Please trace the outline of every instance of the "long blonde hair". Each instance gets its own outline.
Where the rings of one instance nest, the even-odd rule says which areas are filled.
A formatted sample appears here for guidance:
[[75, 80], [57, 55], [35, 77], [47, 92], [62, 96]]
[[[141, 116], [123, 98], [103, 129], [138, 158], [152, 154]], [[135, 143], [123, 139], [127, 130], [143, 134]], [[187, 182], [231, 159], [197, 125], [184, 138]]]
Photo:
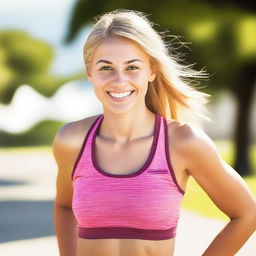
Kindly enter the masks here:
[[208, 74], [203, 70], [197, 71], [192, 69], [192, 65], [184, 65], [178, 62], [179, 58], [169, 51], [171, 46], [163, 38], [153, 27], [153, 25], [142, 12], [122, 9], [120, 9], [96, 17], [96, 21], [91, 31], [88, 36], [83, 48], [86, 69], [89, 68], [93, 55], [96, 49], [106, 37], [113, 36], [117, 36], [131, 40], [141, 47], [142, 50], [149, 55], [152, 67], [157, 71], [157, 75], [154, 81], [149, 83], [148, 89], [145, 100], [147, 106], [152, 112], [157, 113], [163, 116], [167, 119], [174, 119], [179, 122], [183, 122], [200, 127], [202, 127], [202, 120], [212, 121], [207, 115], [208, 111], [207, 105], [208, 99], [211, 95], [199, 91], [191, 85], [195, 78], [206, 78]]

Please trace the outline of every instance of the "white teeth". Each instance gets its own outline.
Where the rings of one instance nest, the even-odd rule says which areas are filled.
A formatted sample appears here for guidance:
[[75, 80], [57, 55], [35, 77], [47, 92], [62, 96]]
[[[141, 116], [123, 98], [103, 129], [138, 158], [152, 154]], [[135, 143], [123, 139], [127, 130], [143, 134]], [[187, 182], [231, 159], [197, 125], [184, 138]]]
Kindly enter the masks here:
[[118, 98], [122, 98], [127, 96], [130, 95], [132, 91], [128, 91], [130, 92], [121, 93], [117, 93], [109, 92], [109, 94], [113, 97]]

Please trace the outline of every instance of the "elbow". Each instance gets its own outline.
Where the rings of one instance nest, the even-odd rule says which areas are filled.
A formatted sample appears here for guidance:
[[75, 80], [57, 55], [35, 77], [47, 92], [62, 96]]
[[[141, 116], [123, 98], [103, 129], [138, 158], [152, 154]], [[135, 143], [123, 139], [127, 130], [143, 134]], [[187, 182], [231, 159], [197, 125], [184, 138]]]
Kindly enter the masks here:
[[253, 230], [253, 233], [256, 229], [256, 201], [255, 204], [251, 205], [251, 207], [247, 208], [247, 210], [242, 213], [238, 216], [232, 217], [229, 218], [232, 220], [237, 221], [241, 222], [240, 221], [244, 223], [244, 225]]
[[256, 203], [255, 203], [252, 208], [251, 210], [250, 208], [248, 215], [247, 213], [247, 218], [250, 223], [250, 224], [254, 231], [255, 229], [256, 231]]

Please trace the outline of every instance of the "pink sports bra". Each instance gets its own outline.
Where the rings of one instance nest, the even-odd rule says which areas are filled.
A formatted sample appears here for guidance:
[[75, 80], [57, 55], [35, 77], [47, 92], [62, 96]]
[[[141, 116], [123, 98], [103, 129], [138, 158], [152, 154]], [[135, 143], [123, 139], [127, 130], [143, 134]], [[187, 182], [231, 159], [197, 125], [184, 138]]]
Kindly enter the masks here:
[[177, 182], [169, 157], [167, 126], [166, 119], [158, 114], [155, 114], [155, 126], [153, 142], [150, 153], [146, 162], [139, 170], [133, 173], [123, 175], [107, 173], [98, 166], [95, 155], [95, 139], [104, 115], [100, 114], [91, 126], [85, 138], [79, 154], [74, 165], [72, 174], [73, 188], [72, 209], [78, 225], [78, 234], [79, 238], [94, 239], [119, 238], [126, 238], [152, 240], [160, 240], [169, 239], [175, 237], [177, 225], [179, 218], [181, 201], [185, 192], [180, 187]]

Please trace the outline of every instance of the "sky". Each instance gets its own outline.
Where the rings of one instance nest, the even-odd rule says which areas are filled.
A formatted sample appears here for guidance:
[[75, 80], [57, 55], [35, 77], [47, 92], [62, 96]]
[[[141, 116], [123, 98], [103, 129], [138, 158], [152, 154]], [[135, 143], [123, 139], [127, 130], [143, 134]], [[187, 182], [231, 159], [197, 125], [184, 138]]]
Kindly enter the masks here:
[[88, 28], [83, 29], [71, 44], [64, 45], [64, 39], [67, 32], [67, 26], [69, 22], [71, 13], [76, 0], [7, 0], [0, 0], [0, 30], [9, 29], [21, 29], [27, 31], [32, 36], [47, 42], [53, 46], [55, 51], [55, 58], [51, 68], [51, 73], [58, 75], [68, 75], [83, 70], [82, 47], [87, 35]]

